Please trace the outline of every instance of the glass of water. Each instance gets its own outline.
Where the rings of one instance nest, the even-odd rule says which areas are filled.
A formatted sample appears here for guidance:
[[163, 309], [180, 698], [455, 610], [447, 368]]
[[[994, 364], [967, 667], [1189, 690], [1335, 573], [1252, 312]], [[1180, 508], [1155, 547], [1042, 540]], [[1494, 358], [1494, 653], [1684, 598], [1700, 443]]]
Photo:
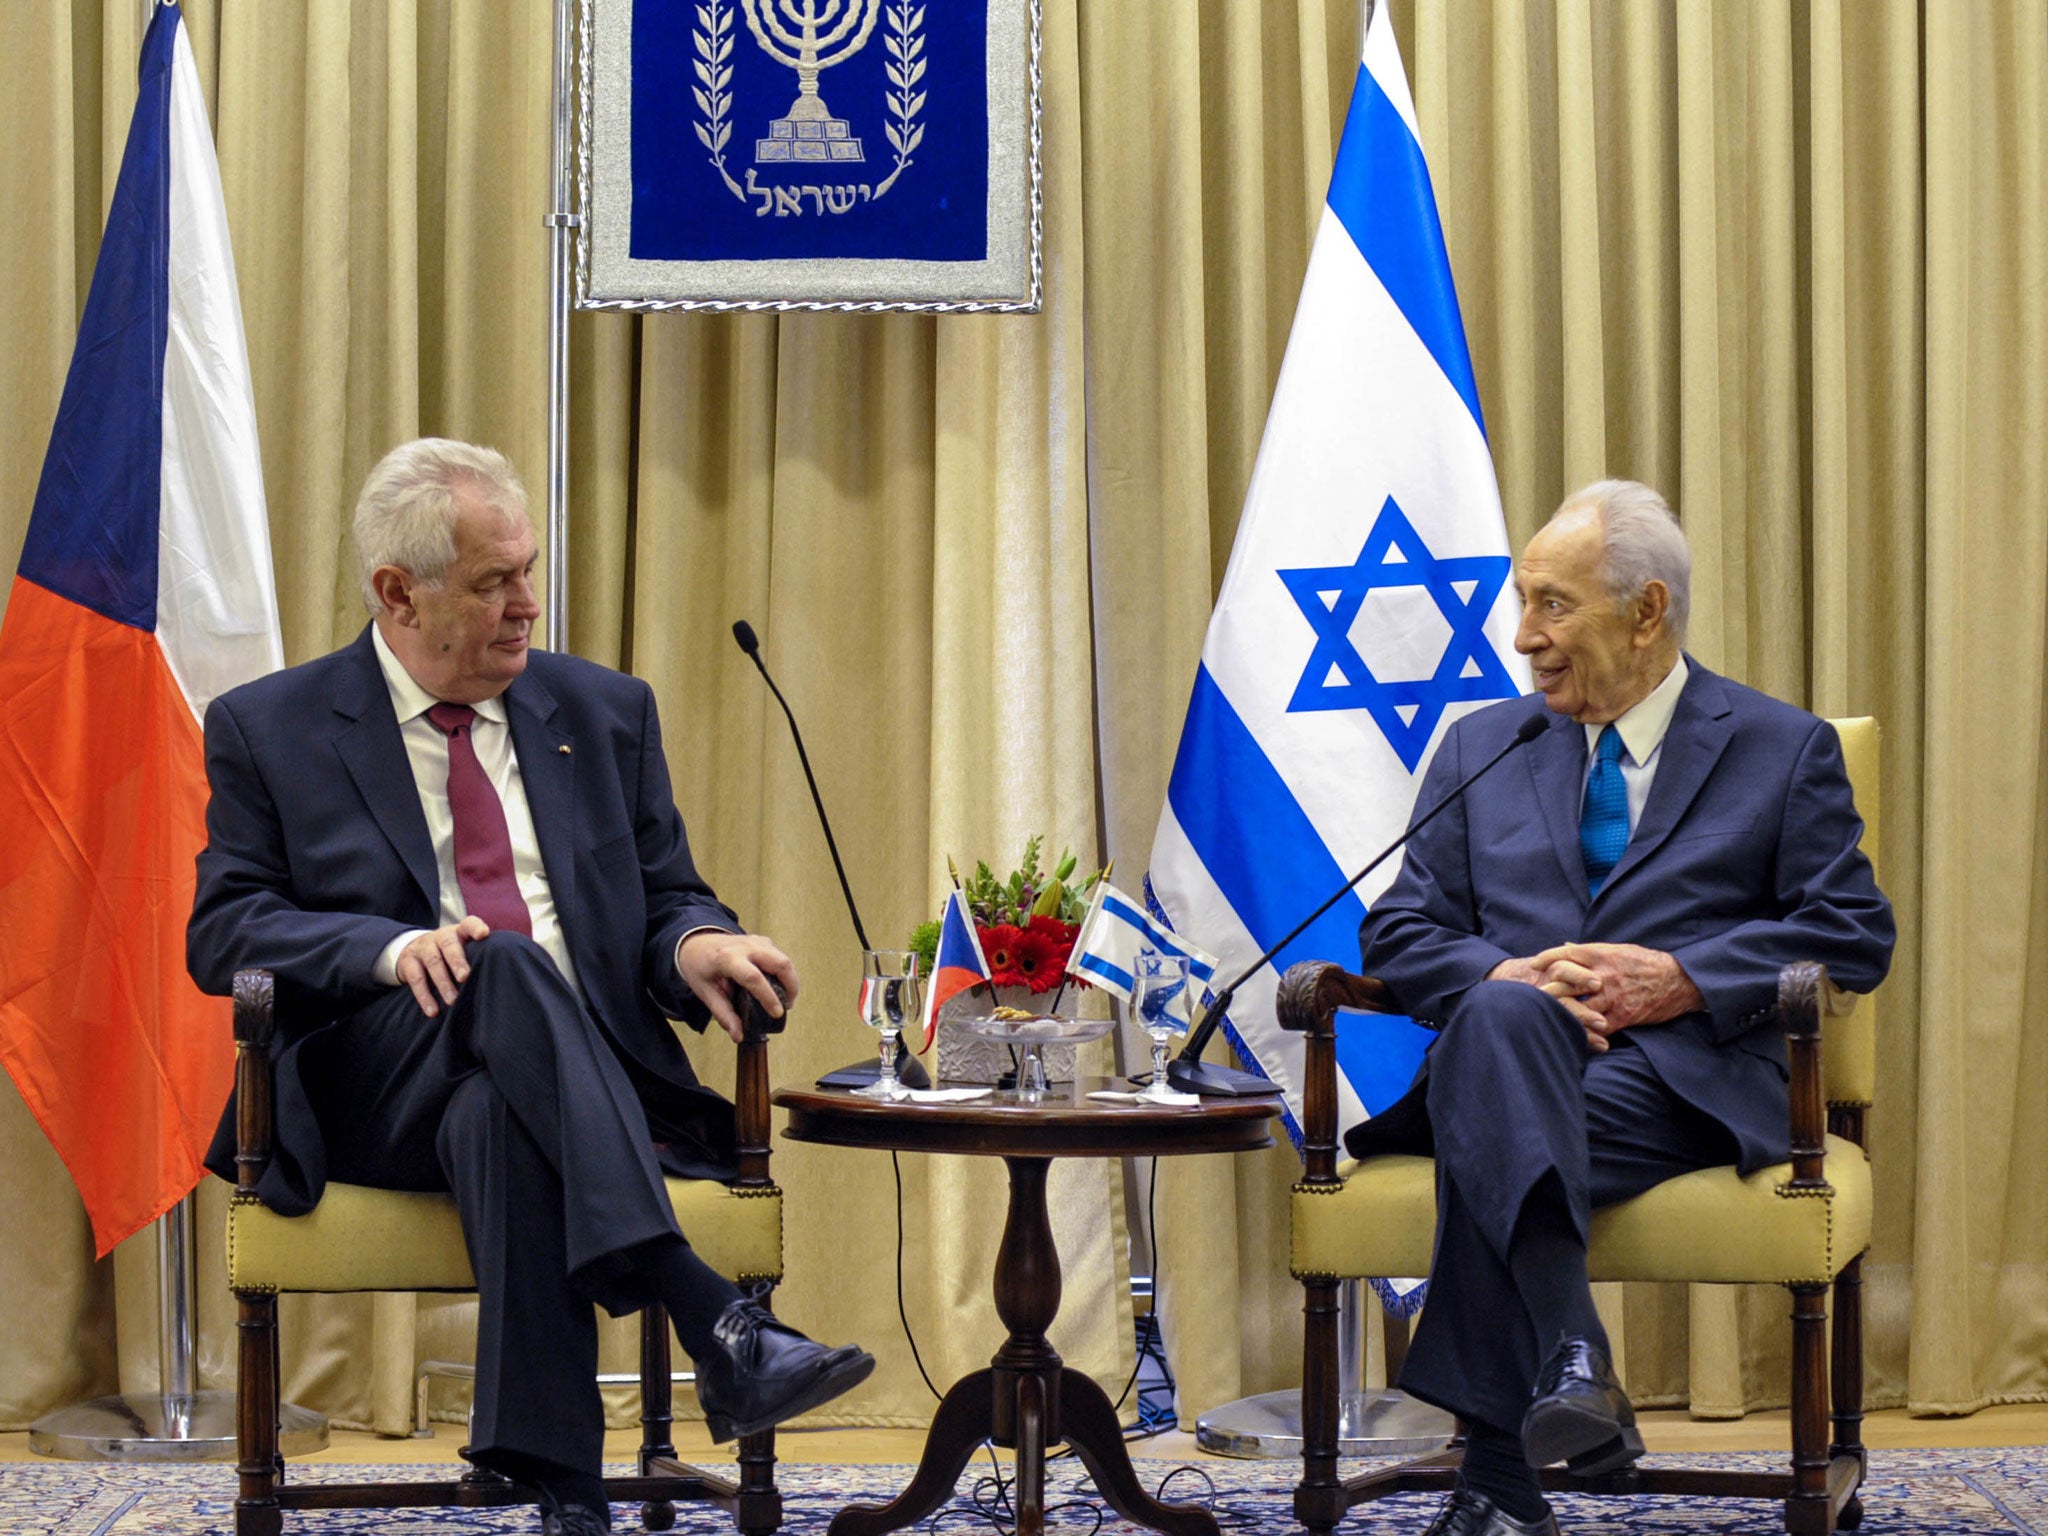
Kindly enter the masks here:
[[1184, 1098], [1167, 1084], [1166, 1055], [1172, 1037], [1188, 1032], [1193, 1001], [1188, 956], [1160, 952], [1148, 947], [1140, 950], [1134, 960], [1131, 1015], [1152, 1039], [1152, 1079], [1139, 1097], [1156, 1102], [1182, 1103]]
[[920, 956], [914, 951], [864, 950], [859, 1010], [864, 1022], [880, 1033], [879, 1073], [875, 1083], [852, 1091], [861, 1096], [888, 1101], [907, 1099], [910, 1093], [897, 1080], [895, 1065], [898, 1038], [908, 1022], [921, 1018]]

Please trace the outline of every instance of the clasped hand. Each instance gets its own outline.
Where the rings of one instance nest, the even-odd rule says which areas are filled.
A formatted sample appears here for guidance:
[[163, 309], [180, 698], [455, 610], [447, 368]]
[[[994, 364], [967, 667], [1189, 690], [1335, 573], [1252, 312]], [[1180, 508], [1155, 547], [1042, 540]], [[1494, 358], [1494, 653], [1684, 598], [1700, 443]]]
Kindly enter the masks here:
[[1596, 1052], [1608, 1049], [1610, 1036], [1623, 1028], [1666, 1021], [1705, 1006], [1701, 995], [1676, 958], [1669, 953], [1631, 944], [1571, 943], [1555, 946], [1532, 957], [1503, 961], [1490, 972], [1487, 979], [1520, 981], [1535, 986], [1558, 999], [1584, 1030], [1588, 1047]]

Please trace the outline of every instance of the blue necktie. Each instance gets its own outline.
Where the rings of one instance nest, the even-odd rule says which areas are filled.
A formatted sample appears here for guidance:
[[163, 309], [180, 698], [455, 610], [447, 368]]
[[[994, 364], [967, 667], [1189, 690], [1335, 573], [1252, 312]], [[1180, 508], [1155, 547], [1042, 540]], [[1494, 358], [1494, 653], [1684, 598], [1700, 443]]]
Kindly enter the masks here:
[[1594, 762], [1586, 785], [1580, 830], [1582, 855], [1592, 895], [1598, 894], [1606, 878], [1625, 852], [1629, 838], [1627, 791], [1619, 765], [1623, 744], [1617, 729], [1611, 724], [1604, 727], [1595, 747]]

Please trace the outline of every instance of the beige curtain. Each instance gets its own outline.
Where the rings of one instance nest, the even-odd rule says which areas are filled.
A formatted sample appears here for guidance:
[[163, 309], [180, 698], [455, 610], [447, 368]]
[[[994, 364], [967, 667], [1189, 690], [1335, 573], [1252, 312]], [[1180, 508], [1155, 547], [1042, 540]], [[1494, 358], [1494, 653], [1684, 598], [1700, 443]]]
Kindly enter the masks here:
[[[1873, 1146], [1881, 1205], [1868, 1275], [1870, 1399], [1938, 1413], [2048, 1396], [2048, 1207], [2041, 1201], [2048, 1004], [2048, 783], [2042, 759], [2048, 556], [2048, 13], [2030, 0], [1918, 7], [1905, 0], [1394, 0], [1515, 542], [1572, 486], [1607, 472], [1649, 479], [1673, 495], [1697, 551], [1694, 648], [1707, 664], [1826, 713], [1874, 712], [1886, 723], [1882, 880], [1900, 909]], [[653, 682], [698, 855], [730, 901], [795, 953], [808, 989], [774, 1071], [798, 1082], [871, 1047], [845, 1004], [855, 949], [781, 724], [725, 630], [749, 617], [803, 720], [871, 933], [898, 935], [937, 903], [945, 855], [1007, 859], [1028, 833], [1142, 870], [1215, 584], [1227, 558], [1356, 65], [1353, 0], [1050, 0], [1046, 7], [1047, 305], [1041, 317], [575, 318], [570, 645]], [[188, 17], [215, 120], [251, 347], [288, 658], [319, 655], [360, 625], [343, 535], [355, 484], [388, 444], [423, 430], [496, 442], [540, 480], [543, 422], [548, 8], [431, 0], [189, 0]], [[0, 556], [18, 550], [132, 104], [139, 5], [81, 0], [12, 17], [0, 249]], [[1284, 1267], [1291, 1150], [1164, 1163], [1157, 1200], [1160, 1282], [1184, 1416], [1298, 1376], [1298, 1301]], [[0, 1341], [0, 1424], [155, 1375], [147, 1254], [95, 1266], [75, 1194], [11, 1089], [0, 1089], [8, 1327]], [[920, 1423], [930, 1406], [894, 1316], [895, 1178], [882, 1155], [782, 1146], [790, 1272], [779, 1306], [803, 1327], [877, 1348], [883, 1366], [839, 1418]], [[1635, 1286], [1609, 1299], [1636, 1396], [1722, 1416], [1783, 1399], [1781, 1296]], [[287, 1310], [287, 1391], [347, 1422], [403, 1429], [417, 1361], [466, 1357], [471, 1304], [459, 1298], [295, 1298]], [[937, 1386], [983, 1363], [998, 1333], [988, 1302], [1000, 1169], [971, 1160], [902, 1159], [907, 1306]], [[1113, 1167], [1073, 1164], [1057, 1190], [1069, 1299], [1055, 1342], [1115, 1391], [1131, 1365], [1122, 1177]], [[226, 1382], [232, 1329], [210, 1246], [201, 1283], [203, 1378]], [[715, 1044], [695, 1052], [713, 1082], [731, 1071]]]

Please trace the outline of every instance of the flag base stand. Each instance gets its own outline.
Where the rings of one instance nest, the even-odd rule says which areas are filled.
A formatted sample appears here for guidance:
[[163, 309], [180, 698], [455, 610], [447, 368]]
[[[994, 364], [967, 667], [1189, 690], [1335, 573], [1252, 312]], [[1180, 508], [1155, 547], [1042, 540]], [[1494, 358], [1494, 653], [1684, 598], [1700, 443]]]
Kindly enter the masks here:
[[[1336, 1375], [1339, 1395], [1338, 1456], [1343, 1457], [1416, 1455], [1438, 1450], [1457, 1433], [1453, 1416], [1395, 1389], [1373, 1390], [1365, 1388], [1365, 1286], [1357, 1279], [1345, 1279], [1338, 1287]], [[1297, 1389], [1260, 1394], [1224, 1404], [1197, 1418], [1196, 1440], [1203, 1451], [1246, 1459], [1294, 1459], [1304, 1454], [1301, 1392]], [[1386, 1319], [1388, 1378], [1396, 1378], [1406, 1346], [1406, 1321]]]
[[[1392, 1389], [1341, 1394], [1337, 1454], [1341, 1457], [1421, 1455], [1442, 1448], [1456, 1433], [1453, 1416]], [[1298, 1389], [1261, 1394], [1227, 1403], [1197, 1418], [1196, 1443], [1206, 1452], [1247, 1459], [1296, 1459], [1303, 1454], [1301, 1398]]]
[[[232, 1392], [205, 1391], [175, 1396], [106, 1396], [57, 1410], [31, 1424], [29, 1446], [37, 1454], [71, 1461], [167, 1462], [234, 1460], [237, 1454], [237, 1404]], [[280, 1450], [287, 1458], [325, 1449], [330, 1439], [325, 1415], [285, 1402], [280, 1408]]]

